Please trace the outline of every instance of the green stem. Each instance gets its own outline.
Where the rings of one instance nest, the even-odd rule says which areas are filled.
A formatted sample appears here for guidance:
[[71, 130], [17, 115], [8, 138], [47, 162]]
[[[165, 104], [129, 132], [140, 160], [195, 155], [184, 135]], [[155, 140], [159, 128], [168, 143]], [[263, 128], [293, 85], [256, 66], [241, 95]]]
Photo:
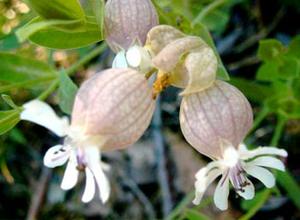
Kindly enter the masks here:
[[[104, 51], [107, 47], [108, 46], [104, 43], [101, 44], [101, 45], [97, 47], [88, 54], [81, 59], [70, 67], [68, 69], [64, 70], [69, 76], [73, 75], [79, 68], [83, 66], [94, 58], [96, 57]], [[55, 79], [51, 84], [44, 92], [40, 94], [38, 98], [39, 100], [43, 100], [47, 99], [48, 96], [55, 91], [59, 84], [59, 79]]]
[[251, 133], [257, 129], [257, 128], [270, 112], [270, 109], [266, 106], [264, 106], [261, 111], [257, 114], [254, 121], [253, 126], [250, 132], [248, 133]]
[[101, 45], [97, 47], [88, 54], [81, 59], [76, 63], [70, 67], [66, 70], [64, 71], [69, 75], [71, 75], [75, 73], [78, 69], [103, 52], [107, 47], [108, 46], [104, 43], [101, 44]]
[[211, 12], [217, 8], [221, 6], [227, 2], [229, 0], [216, 0], [214, 1], [210, 4], [207, 6], [202, 10], [200, 12], [197, 16], [192, 22], [192, 26], [195, 26], [196, 24], [201, 22], [205, 17], [206, 16]]
[[194, 196], [195, 192], [193, 191], [191, 192], [184, 197], [184, 198], [169, 215], [164, 219], [166, 220], [170, 220], [174, 219], [180, 214], [181, 214], [186, 207], [192, 200]]
[[275, 131], [270, 144], [272, 146], [277, 146], [280, 139], [286, 122], [286, 118], [280, 115], [278, 117], [278, 121], [276, 126]]
[[265, 203], [268, 199], [271, 193], [271, 189], [267, 189], [263, 191], [262, 197], [248, 212], [240, 218], [238, 219], [241, 220], [248, 220], [252, 218], [257, 212]]
[[42, 101], [46, 99], [47, 99], [47, 98], [56, 88], [59, 84], [59, 80], [57, 79], [55, 79], [51, 84], [44, 92], [39, 95], [37, 99], [41, 100]]

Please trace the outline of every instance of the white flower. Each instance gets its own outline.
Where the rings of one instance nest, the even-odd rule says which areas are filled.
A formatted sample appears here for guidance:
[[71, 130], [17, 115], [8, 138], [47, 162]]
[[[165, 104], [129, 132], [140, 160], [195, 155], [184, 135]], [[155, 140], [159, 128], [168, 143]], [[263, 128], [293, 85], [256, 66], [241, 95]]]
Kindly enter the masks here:
[[205, 167], [199, 170], [195, 176], [196, 177], [195, 188], [195, 198], [193, 202], [196, 206], [199, 204], [207, 187], [218, 177], [221, 176], [215, 191], [214, 194], [214, 204], [221, 210], [226, 210], [228, 207], [229, 183], [230, 182], [238, 195], [247, 200], [253, 199], [255, 192], [254, 186], [252, 183], [245, 175], [248, 174], [259, 180], [268, 188], [272, 188], [275, 184], [275, 178], [273, 174], [265, 168], [272, 168], [283, 171], [285, 170], [284, 165], [280, 160], [271, 156], [278, 156], [287, 157], [287, 151], [273, 147], [262, 147], [252, 150], [247, 150], [246, 146], [242, 144], [240, 145], [238, 151], [232, 146], [228, 145], [223, 146], [223, 158], [211, 162]]
[[146, 49], [140, 46], [135, 45], [131, 47], [126, 51], [123, 50], [118, 53], [115, 57], [112, 64], [112, 68], [127, 68], [129, 67], [137, 70], [143, 73], [146, 73], [150, 71], [152, 67], [151, 56], [150, 52]]
[[101, 163], [99, 147], [101, 143], [94, 144], [96, 143], [90, 137], [85, 136], [81, 128], [74, 128], [69, 125], [69, 121], [66, 117], [60, 118], [56, 115], [52, 108], [47, 104], [38, 100], [34, 100], [23, 105], [24, 109], [20, 116], [21, 119], [33, 122], [47, 128], [60, 137], [65, 137], [64, 145], [57, 145], [49, 149], [44, 156], [44, 165], [51, 168], [63, 165], [68, 161], [67, 165], [61, 185], [61, 189], [68, 190], [76, 185], [80, 171], [85, 171], [86, 183], [82, 198], [82, 202], [88, 203], [93, 199], [96, 189], [96, 184], [98, 187], [101, 201], [104, 203], [108, 200], [110, 193], [110, 185], [102, 169], [107, 169], [107, 165]]

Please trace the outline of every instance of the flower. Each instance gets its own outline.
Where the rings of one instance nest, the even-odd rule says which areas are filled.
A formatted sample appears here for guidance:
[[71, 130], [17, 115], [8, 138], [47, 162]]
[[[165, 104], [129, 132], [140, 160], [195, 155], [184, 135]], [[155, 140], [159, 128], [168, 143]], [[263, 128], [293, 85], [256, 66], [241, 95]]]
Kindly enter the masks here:
[[[170, 26], [164, 25], [154, 26], [148, 33], [145, 46], [150, 52], [152, 56], [152, 66], [159, 70], [158, 75], [164, 82], [167, 79], [169, 85], [184, 89], [180, 95], [185, 95], [201, 91], [211, 86], [215, 82], [218, 65], [217, 57], [211, 47], [207, 45], [204, 40], [197, 36], [189, 36]], [[164, 85], [163, 88], [168, 85]]]
[[253, 183], [247, 178], [246, 174], [248, 174], [259, 180], [268, 188], [272, 188], [275, 184], [275, 178], [273, 174], [265, 168], [272, 168], [283, 171], [285, 170], [284, 165], [280, 160], [271, 156], [278, 156], [287, 157], [287, 151], [273, 147], [260, 147], [253, 150], [248, 150], [244, 144], [240, 145], [238, 150], [229, 143], [224, 142], [222, 146], [223, 150], [223, 157], [210, 163], [205, 167], [199, 170], [195, 176], [196, 178], [195, 187], [196, 195], [193, 202], [196, 206], [199, 204], [207, 187], [218, 177], [222, 176], [217, 185], [214, 195], [214, 204], [221, 210], [225, 210], [228, 208], [229, 182], [231, 183], [237, 194], [247, 200], [253, 199], [255, 192]]
[[34, 100], [23, 105], [24, 109], [20, 116], [21, 120], [26, 120], [34, 122], [47, 128], [60, 137], [66, 137], [63, 145], [57, 145], [50, 148], [46, 153], [44, 157], [44, 165], [50, 168], [52, 168], [63, 165], [67, 162], [67, 166], [61, 185], [61, 189], [68, 190], [72, 188], [76, 185], [78, 179], [79, 171], [85, 171], [86, 179], [86, 184], [82, 199], [83, 202], [88, 202], [93, 199], [95, 192], [95, 183], [97, 184], [102, 202], [104, 203], [109, 199], [110, 189], [109, 183], [103, 171], [103, 165], [100, 161], [100, 151], [97, 146], [90, 145], [88, 146], [80, 146], [75, 142], [81, 139], [84, 144], [84, 137], [73, 138], [78, 134], [72, 129], [68, 122], [67, 118], [59, 118], [50, 106], [44, 102], [38, 100]]
[[202, 154], [210, 157], [213, 161], [197, 172], [195, 185], [196, 191], [195, 204], [199, 204], [206, 189], [218, 176], [222, 176], [218, 184], [214, 194], [214, 200], [215, 204], [219, 209], [223, 210], [227, 209], [228, 205], [227, 200], [229, 192], [229, 183], [230, 181], [237, 194], [248, 200], [254, 198], [254, 187], [251, 181], [247, 178], [246, 173], [260, 180], [268, 188], [273, 187], [275, 183], [275, 179], [272, 173], [262, 167], [274, 168], [280, 170], [284, 170], [284, 166], [281, 161], [271, 156], [287, 156], [287, 151], [273, 147], [263, 147], [248, 151], [242, 143], [246, 135], [252, 127], [253, 119], [253, 115], [251, 107], [245, 96], [236, 88], [228, 83], [217, 80], [212, 86], [200, 92], [183, 96], [180, 111], [180, 123], [183, 134], [187, 141], [198, 151]]
[[26, 103], [20, 117], [21, 119], [33, 122], [47, 128], [60, 137], [64, 137], [64, 143], [53, 147], [48, 150], [44, 158], [44, 165], [51, 168], [63, 165], [68, 161], [67, 167], [60, 187], [65, 190], [73, 188], [77, 182], [79, 171], [84, 171], [86, 178], [86, 184], [82, 199], [83, 202], [88, 202], [93, 199], [97, 184], [103, 204], [109, 199], [110, 189], [109, 183], [103, 171], [108, 167], [101, 162], [100, 152], [121, 149], [125, 148], [137, 141], [144, 132], [150, 123], [152, 115], [154, 111], [154, 102], [151, 91], [144, 76], [135, 70], [127, 69], [110, 69], [97, 74], [82, 84], [76, 96], [73, 108], [71, 124], [66, 117], [59, 118], [51, 107], [47, 104], [38, 100], [34, 100]]

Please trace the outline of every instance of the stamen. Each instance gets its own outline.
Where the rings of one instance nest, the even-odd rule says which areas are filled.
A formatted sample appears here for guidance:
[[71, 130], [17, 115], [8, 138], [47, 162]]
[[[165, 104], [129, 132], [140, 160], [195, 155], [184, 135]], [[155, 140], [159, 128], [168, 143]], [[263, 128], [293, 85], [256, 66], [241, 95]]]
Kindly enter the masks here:
[[77, 168], [77, 170], [82, 172], [85, 171], [86, 165], [85, 154], [83, 150], [79, 147], [78, 148], [76, 154], [77, 164], [78, 164], [76, 168]]
[[240, 163], [237, 163], [237, 165], [229, 169], [229, 174], [231, 182], [235, 190], [236, 191], [245, 192], [245, 190], [244, 188], [249, 185], [250, 185], [249, 181], [246, 178], [245, 173], [246, 173], [242, 167]]

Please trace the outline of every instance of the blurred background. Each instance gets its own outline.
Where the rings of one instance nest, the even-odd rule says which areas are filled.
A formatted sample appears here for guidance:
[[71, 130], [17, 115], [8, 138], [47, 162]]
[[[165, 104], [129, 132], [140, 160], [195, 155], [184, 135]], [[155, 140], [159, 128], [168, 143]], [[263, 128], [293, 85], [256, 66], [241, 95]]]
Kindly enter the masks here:
[[[300, 0], [276, 0], [272, 1], [254, 0], [155, 0], [154, 2], [160, 16], [160, 21], [174, 26], [188, 34], [203, 36], [203, 30], [198, 25], [204, 25], [211, 33], [216, 47], [231, 78], [230, 82], [241, 90], [251, 102], [256, 118], [254, 127], [245, 142], [251, 147], [275, 145], [285, 149], [290, 153], [286, 161], [287, 173], [277, 173], [277, 186], [271, 189], [266, 189], [256, 181], [257, 194], [255, 198], [247, 202], [236, 196], [233, 191], [230, 195], [230, 208], [224, 212], [218, 211], [212, 202], [212, 196], [215, 187], [213, 183], [201, 204], [197, 207], [191, 204], [194, 194], [194, 174], [209, 161], [188, 145], [181, 134], [178, 117], [180, 101], [179, 90], [170, 87], [161, 94], [152, 123], [141, 140], [127, 150], [103, 154], [103, 160], [111, 165], [111, 170], [108, 174], [112, 187], [112, 193], [109, 202], [103, 206], [97, 197], [91, 203], [83, 204], [80, 200], [84, 184], [84, 178], [80, 179], [80, 183], [71, 191], [62, 191], [60, 187], [64, 167], [56, 168], [52, 170], [45, 168], [42, 161], [44, 153], [52, 146], [62, 141], [46, 129], [27, 122], [18, 122], [12, 114], [0, 113], [0, 160], [0, 219], [124, 219], [188, 219], [192, 220], [213, 219], [300, 219], [300, 83]], [[77, 85], [100, 70], [110, 67], [114, 55], [102, 41], [76, 49], [51, 49], [41, 46], [37, 38], [20, 43], [15, 34], [16, 30], [32, 19], [36, 15], [25, 2], [18, 0], [0, 0], [0, 93], [9, 95], [18, 106], [42, 94], [48, 96], [47, 102], [53, 105], [59, 114], [63, 114], [58, 105], [58, 92], [52, 92], [53, 80], [47, 73], [52, 69], [60, 70], [65, 69]], [[6, 102], [1, 100], [0, 105], [1, 110], [7, 112], [10, 108]], [[23, 71], [30, 74], [23, 77], [14, 77], [14, 72]], [[84, 8], [87, 1], [80, 1]], [[49, 35], [50, 41], [56, 35]], [[9, 132], [3, 132], [13, 127]]]

